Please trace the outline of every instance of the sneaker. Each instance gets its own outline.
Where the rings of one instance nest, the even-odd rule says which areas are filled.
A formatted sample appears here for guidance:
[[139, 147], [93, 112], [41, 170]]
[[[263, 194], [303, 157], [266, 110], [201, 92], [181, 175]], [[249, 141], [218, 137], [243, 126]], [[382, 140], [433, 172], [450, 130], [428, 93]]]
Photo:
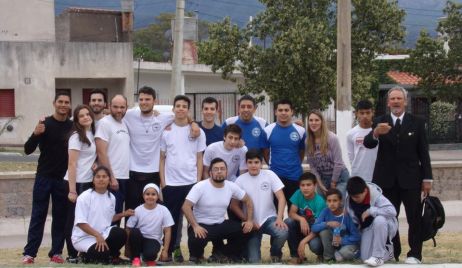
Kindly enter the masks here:
[[24, 255], [22, 258], [22, 264], [34, 264], [34, 257], [28, 255]]
[[119, 257], [112, 257], [110, 260], [110, 264], [115, 265], [129, 265], [131, 263], [130, 260], [121, 258]]
[[140, 267], [141, 265], [141, 261], [139, 257], [135, 257], [132, 261], [131, 265], [135, 267]]
[[163, 265], [168, 265], [172, 263], [173, 262], [171, 258], [168, 259], [163, 261], [160, 260], [156, 262], [158, 263], [156, 264]]
[[339, 251], [335, 251], [334, 254], [335, 259], [337, 262], [341, 262], [345, 260], [344, 259], [342, 255], [341, 255]]
[[296, 257], [292, 257], [288, 262], [288, 264], [297, 265], [302, 263], [302, 260], [300, 258]]
[[227, 263], [228, 261], [227, 257], [224, 255], [220, 253], [213, 253], [212, 256], [211, 254], [207, 260], [208, 263]]
[[271, 263], [276, 264], [282, 264], [282, 262], [281, 257], [277, 256], [271, 256]]
[[176, 248], [173, 252], [173, 261], [179, 263], [180, 263], [184, 262], [184, 258], [183, 256], [180, 248]]
[[201, 262], [200, 258], [195, 258], [197, 257], [190, 256], [189, 260], [189, 264], [192, 265], [200, 264]]
[[407, 257], [405, 261], [405, 264], [421, 264], [421, 261], [414, 257]]
[[364, 263], [370, 266], [375, 267], [383, 265], [384, 263], [383, 259], [375, 257], [372, 257], [371, 255], [371, 257], [364, 261]]
[[78, 264], [80, 262], [79, 257], [74, 257], [68, 256], [66, 259], [66, 263], [73, 264]]
[[65, 261], [61, 255], [57, 254], [53, 255], [50, 259], [50, 263], [59, 264], [63, 264]]
[[146, 261], [146, 266], [156, 266], [156, 261]]

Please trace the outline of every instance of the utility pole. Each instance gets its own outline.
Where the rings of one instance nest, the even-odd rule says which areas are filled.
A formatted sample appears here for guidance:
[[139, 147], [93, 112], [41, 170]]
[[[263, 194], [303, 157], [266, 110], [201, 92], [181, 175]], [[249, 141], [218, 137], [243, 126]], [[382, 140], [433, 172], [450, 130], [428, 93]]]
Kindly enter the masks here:
[[176, 0], [176, 13], [175, 17], [173, 41], [174, 42], [173, 53], [172, 65], [171, 86], [171, 98], [172, 102], [176, 95], [183, 94], [183, 96], [185, 92], [184, 87], [184, 80], [182, 74], [183, 43], [183, 32], [184, 20], [185, 0]]
[[350, 165], [346, 148], [346, 132], [352, 127], [353, 117], [352, 119], [351, 90], [351, 0], [337, 0], [337, 7], [337, 77], [336, 104], [336, 131], [342, 150], [342, 157], [346, 166], [350, 169]]

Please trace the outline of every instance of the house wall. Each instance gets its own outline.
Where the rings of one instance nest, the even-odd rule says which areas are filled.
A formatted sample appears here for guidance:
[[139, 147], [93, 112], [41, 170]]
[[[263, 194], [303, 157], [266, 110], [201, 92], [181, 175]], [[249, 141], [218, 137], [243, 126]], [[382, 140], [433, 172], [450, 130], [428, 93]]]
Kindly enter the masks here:
[[24, 0], [0, 0], [0, 41], [55, 41], [55, 35], [54, 4], [54, 0], [42, 0], [38, 1]]
[[[0, 137], [0, 144], [21, 144], [25, 142], [41, 116], [50, 115], [53, 111], [52, 103], [56, 87], [61, 85], [56, 85], [56, 79], [90, 79], [94, 78], [119, 79], [112, 90], [118, 93], [122, 93], [128, 97], [129, 103], [133, 103], [133, 90], [132, 43], [83, 43], [79, 42], [65, 43], [39, 42], [0, 42], [0, 88], [11, 88], [15, 90], [16, 120], [10, 123], [15, 130], [8, 132], [4, 132]], [[10, 118], [0, 118], [1, 127]], [[73, 105], [81, 103], [81, 99], [74, 101]], [[88, 81], [80, 87], [88, 86]]]

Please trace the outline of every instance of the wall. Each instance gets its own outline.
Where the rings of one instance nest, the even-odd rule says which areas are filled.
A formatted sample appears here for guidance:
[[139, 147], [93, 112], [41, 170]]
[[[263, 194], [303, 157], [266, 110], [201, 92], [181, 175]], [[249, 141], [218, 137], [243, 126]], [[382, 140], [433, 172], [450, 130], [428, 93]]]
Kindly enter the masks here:
[[[34, 180], [34, 172], [16, 172], [8, 173], [0, 172], [0, 217], [18, 217], [29, 216], [31, 211], [31, 196]], [[439, 197], [442, 201], [451, 200], [462, 200], [462, 161], [436, 161], [432, 163], [434, 179], [432, 194]], [[310, 168], [306, 167], [307, 171]]]
[[[25, 142], [41, 116], [51, 114], [53, 110], [52, 103], [56, 86], [55, 79], [66, 78], [90, 79], [94, 78], [123, 79], [123, 85], [118, 85], [116, 90], [127, 96], [130, 104], [133, 103], [133, 90], [132, 43], [84, 43], [80, 42], [64, 43], [36, 42], [0, 42], [0, 88], [11, 88], [15, 89], [16, 116], [20, 117], [14, 131], [5, 136], [0, 136], [0, 144], [7, 143], [21, 144]], [[74, 105], [81, 102], [80, 98]]]
[[55, 36], [54, 5], [54, 0], [0, 0], [0, 41], [55, 41]]

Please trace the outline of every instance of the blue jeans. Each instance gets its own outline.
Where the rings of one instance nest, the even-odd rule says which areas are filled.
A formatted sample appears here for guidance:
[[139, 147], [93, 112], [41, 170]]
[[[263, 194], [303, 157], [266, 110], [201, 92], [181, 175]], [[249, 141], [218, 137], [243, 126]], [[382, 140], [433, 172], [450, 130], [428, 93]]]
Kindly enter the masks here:
[[274, 216], [267, 219], [258, 231], [252, 232], [248, 241], [247, 247], [248, 253], [249, 262], [256, 263], [261, 261], [261, 242], [263, 234], [267, 234], [271, 236], [271, 242], [270, 255], [277, 257], [282, 257], [282, 248], [288, 237], [288, 229], [281, 229], [275, 226], [275, 224], [277, 217]]
[[[342, 194], [343, 198], [345, 197], [346, 189], [346, 185], [350, 177], [350, 176], [349, 172], [347, 168], [344, 168], [341, 172], [339, 178], [338, 178], [336, 187]], [[327, 189], [330, 189], [330, 185], [332, 180], [332, 175], [326, 175], [320, 174], [322, 182]], [[319, 190], [318, 193], [321, 193]]]
[[[299, 222], [290, 218], [286, 218], [285, 222], [288, 227], [289, 232], [288, 241], [289, 248], [291, 257], [298, 257], [298, 253], [297, 251], [300, 241], [305, 237], [301, 232], [300, 226]], [[317, 235], [315, 238], [308, 242], [309, 247], [312, 252], [318, 256], [322, 256], [323, 252], [323, 247], [320, 239]]]
[[67, 183], [61, 178], [53, 178], [36, 175], [33, 189], [31, 218], [28, 233], [27, 243], [24, 249], [23, 255], [27, 255], [35, 257], [42, 242], [45, 224], [48, 212], [50, 195], [52, 199], [52, 215], [51, 238], [52, 239], [51, 248], [48, 254], [51, 257], [56, 254], [62, 254], [62, 250], [64, 246], [65, 234], [65, 227], [67, 215], [67, 192], [68, 194]]

